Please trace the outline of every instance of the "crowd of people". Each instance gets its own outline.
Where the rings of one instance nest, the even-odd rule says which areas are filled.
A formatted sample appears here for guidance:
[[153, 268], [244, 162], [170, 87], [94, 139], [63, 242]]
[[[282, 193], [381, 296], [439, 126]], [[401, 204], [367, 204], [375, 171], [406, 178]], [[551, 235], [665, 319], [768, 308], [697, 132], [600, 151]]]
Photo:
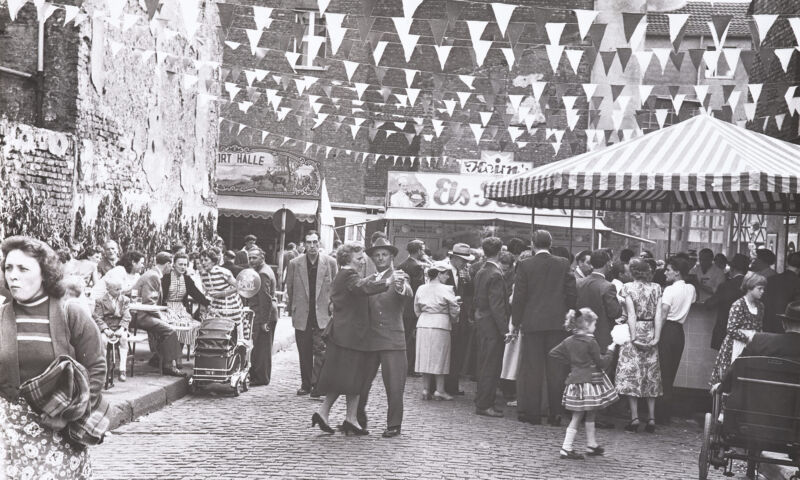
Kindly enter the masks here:
[[[116, 241], [108, 240], [101, 249], [76, 244], [56, 251], [43, 241], [18, 235], [2, 241], [2, 281], [0, 285], [0, 420], [1, 472], [11, 478], [91, 478], [91, 467], [86, 447], [99, 443], [109, 425], [108, 406], [101, 393], [107, 378], [106, 347], [112, 339], [120, 345], [117, 378], [126, 382], [128, 340], [134, 330], [147, 331], [153, 355], [149, 362], [165, 376], [186, 376], [176, 365], [183, 345], [191, 345], [203, 319], [224, 317], [240, 324], [247, 308], [253, 311], [250, 375], [252, 387], [270, 383], [272, 343], [277, 317], [275, 272], [265, 263], [265, 255], [250, 235], [242, 251], [226, 251], [221, 242], [200, 252], [188, 254], [185, 247], [177, 244], [154, 255], [151, 268], [145, 271], [146, 255], [135, 250], [122, 253]], [[261, 279], [259, 290], [243, 300], [233, 273], [251, 267]], [[235, 259], [235, 264], [225, 264], [225, 259]]]
[[[656, 261], [650, 252], [586, 250], [573, 257], [566, 248], [553, 245], [550, 233], [537, 230], [530, 246], [520, 239], [485, 238], [479, 249], [456, 243], [446, 256], [433, 257], [419, 238], [406, 244], [407, 258], [396, 266], [392, 260], [399, 252], [379, 231], [366, 251], [358, 243], [347, 243], [336, 250], [336, 267], [325, 266], [315, 283], [307, 280], [324, 262], [302, 254], [291, 260], [287, 281], [296, 285], [287, 298], [298, 337], [302, 383], [296, 394], [325, 398], [313, 416], [311, 425], [333, 434], [329, 418], [330, 409], [340, 394], [347, 396], [347, 415], [340, 428], [351, 435], [368, 433], [364, 405], [380, 363], [388, 402], [385, 438], [401, 434], [405, 378], [420, 377], [419, 393], [424, 400], [448, 401], [463, 393], [458, 381], [466, 377], [476, 381], [475, 414], [503, 418], [501, 403], [516, 407], [519, 421], [534, 424], [562, 425], [568, 412], [572, 414], [560, 455], [566, 459], [584, 458], [572, 446], [580, 423], [586, 425], [586, 456], [604, 454], [594, 429], [614, 427], [604, 410], [611, 405], [631, 411], [625, 431], [655, 433], [658, 425], [669, 423], [675, 406], [673, 387], [685, 345], [685, 324], [693, 305], [716, 311], [715, 335], [709, 347], [719, 350], [716, 366], [709, 372], [709, 386], [719, 383], [745, 345], [760, 332], [783, 333], [783, 311], [800, 297], [800, 253], [789, 254], [783, 274], [774, 272], [775, 255], [767, 249], [758, 250], [754, 259], [737, 254], [730, 260], [707, 249], [675, 255], [665, 261]], [[330, 309], [308, 308], [312, 298], [330, 300]], [[640, 419], [640, 399], [648, 410]], [[306, 244], [317, 242], [314, 236], [306, 238]]]
[[[730, 260], [705, 248], [696, 256], [682, 252], [661, 263], [648, 252], [585, 250], [573, 257], [567, 249], [553, 244], [549, 231], [535, 231], [530, 245], [519, 239], [485, 238], [478, 249], [456, 242], [446, 255], [431, 255], [422, 239], [407, 242], [407, 259], [395, 266], [398, 250], [381, 231], [372, 236], [368, 249], [356, 241], [337, 245], [326, 253], [316, 232], [309, 231], [300, 245], [290, 244], [276, 272], [268, 265], [255, 237], [249, 234], [241, 251], [226, 250], [221, 242], [198, 253], [177, 244], [154, 255], [151, 268], [145, 271], [146, 255], [137, 251], [122, 252], [112, 239], [99, 248], [75, 245], [57, 252], [43, 242], [27, 237], [10, 237], [1, 243], [3, 276], [0, 296], [0, 417], [22, 419], [7, 429], [17, 446], [30, 446], [41, 433], [57, 456], [38, 463], [21, 454], [9, 467], [78, 478], [91, 474], [85, 447], [101, 441], [107, 408], [101, 393], [106, 376], [105, 347], [111, 339], [120, 341], [119, 381], [126, 381], [127, 340], [134, 329], [146, 331], [151, 339], [152, 363], [165, 375], [185, 376], [175, 363], [196, 329], [175, 326], [197, 324], [209, 315], [240, 323], [247, 308], [254, 313], [250, 377], [254, 386], [270, 384], [273, 335], [278, 318], [276, 276], [284, 279], [286, 308], [294, 327], [300, 366], [298, 394], [323, 399], [312, 417], [312, 426], [334, 434], [329, 412], [339, 396], [346, 396], [346, 417], [338, 429], [347, 434], [368, 435], [367, 401], [377, 372], [381, 371], [388, 402], [384, 438], [401, 435], [406, 378], [419, 377], [419, 394], [423, 400], [451, 401], [464, 393], [460, 383], [466, 377], [478, 382], [474, 402], [476, 415], [495, 418], [505, 415], [498, 403], [516, 407], [519, 422], [560, 426], [571, 413], [560, 455], [564, 459], [584, 458], [573, 445], [580, 425], [585, 427], [587, 456], [604, 455], [595, 428], [612, 427], [604, 410], [626, 397], [630, 415], [625, 431], [656, 433], [656, 425], [668, 422], [674, 406], [673, 386], [685, 344], [685, 324], [693, 303], [717, 312], [710, 348], [719, 350], [708, 384], [722, 383], [734, 359], [753, 350], [797, 357], [800, 322], [800, 253], [789, 253], [783, 273], [774, 271], [775, 254], [760, 248], [753, 259], [739, 253]], [[70, 423], [70, 436], [36, 422], [34, 397], [25, 397], [46, 376], [72, 375], [77, 388], [73, 393], [84, 415]], [[262, 284], [256, 294], [243, 298], [235, 276], [248, 267], [259, 275]], [[640, 398], [647, 405], [647, 417], [639, 415]]]

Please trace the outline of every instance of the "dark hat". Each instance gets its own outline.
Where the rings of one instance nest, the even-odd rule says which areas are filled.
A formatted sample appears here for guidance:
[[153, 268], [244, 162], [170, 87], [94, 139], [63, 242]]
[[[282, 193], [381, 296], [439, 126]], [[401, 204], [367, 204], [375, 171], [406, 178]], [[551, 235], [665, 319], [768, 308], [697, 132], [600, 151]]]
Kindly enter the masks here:
[[800, 301], [793, 301], [795, 302], [790, 302], [787, 306], [784, 314], [777, 314], [777, 316], [785, 320], [789, 321], [800, 322]]
[[244, 237], [244, 242], [253, 241], [253, 242], [257, 241], [257, 237], [255, 235], [249, 234]]
[[467, 261], [474, 261], [475, 257], [472, 253], [471, 247], [467, 244], [463, 243], [457, 243], [453, 245], [452, 249], [449, 253], [450, 256], [458, 256], [462, 258]]
[[396, 256], [399, 250], [391, 244], [388, 239], [383, 237], [379, 237], [373, 242], [371, 247], [366, 249], [365, 251], [368, 256], [372, 256], [375, 251], [382, 248], [389, 250], [392, 255]]

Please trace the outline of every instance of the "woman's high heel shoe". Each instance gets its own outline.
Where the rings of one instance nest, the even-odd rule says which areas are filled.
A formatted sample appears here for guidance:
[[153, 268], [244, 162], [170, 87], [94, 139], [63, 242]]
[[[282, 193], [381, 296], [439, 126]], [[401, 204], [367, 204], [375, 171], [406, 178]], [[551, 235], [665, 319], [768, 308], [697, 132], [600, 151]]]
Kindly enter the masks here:
[[367, 435], [370, 433], [365, 429], [357, 427], [351, 423], [349, 421], [345, 420], [342, 425], [341, 430], [346, 435]]
[[324, 421], [324, 420], [319, 413], [314, 413], [312, 416], [312, 428], [318, 425], [323, 432], [332, 434], [336, 432]]
[[627, 432], [637, 433], [640, 426], [640, 423], [638, 418], [634, 418], [630, 423], [623, 428]]
[[647, 423], [644, 430], [648, 433], [655, 433], [656, 429], [655, 420], [651, 418], [652, 419], [648, 419]]
[[444, 392], [435, 391], [433, 394], [433, 398], [436, 400], [447, 401], [452, 401], [453, 397], [450, 395]]

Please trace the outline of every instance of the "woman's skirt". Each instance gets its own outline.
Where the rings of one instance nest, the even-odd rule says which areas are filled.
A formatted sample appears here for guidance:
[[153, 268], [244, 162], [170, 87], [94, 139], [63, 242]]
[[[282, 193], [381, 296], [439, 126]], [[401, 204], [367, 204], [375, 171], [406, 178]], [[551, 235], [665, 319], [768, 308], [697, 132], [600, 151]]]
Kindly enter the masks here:
[[365, 375], [365, 366], [368, 358], [368, 353], [347, 348], [338, 345], [331, 341], [326, 346], [324, 363], [315, 389], [322, 395], [359, 395], [362, 389]]
[[568, 411], [590, 411], [599, 410], [607, 407], [614, 403], [618, 398], [617, 392], [607, 375], [603, 374], [603, 381], [600, 385], [589, 382], [580, 384], [568, 384], [565, 389], [562, 400], [562, 404]]
[[418, 373], [440, 375], [449, 373], [450, 367], [451, 332], [443, 329], [422, 327], [416, 328], [416, 347], [415, 368]]
[[8, 402], [0, 396], [0, 470], [0, 478], [34, 480], [47, 479], [51, 480], [60, 479], [91, 479], [92, 472], [88, 449], [74, 447], [61, 434], [39, 424], [37, 415], [22, 398], [18, 404]]
[[[640, 348], [629, 342], [621, 346], [615, 377], [616, 387], [618, 394], [641, 398], [653, 398], [661, 396], [663, 393], [661, 372], [657, 347]], [[654, 321], [637, 321], [635, 331], [635, 340], [641, 343], [647, 343], [653, 339], [655, 332]]]
[[179, 343], [186, 345], [194, 346], [201, 326], [201, 322], [194, 320], [188, 312], [182, 302], [167, 302], [167, 308], [169, 313], [167, 316], [167, 322], [176, 327], [176, 331]]

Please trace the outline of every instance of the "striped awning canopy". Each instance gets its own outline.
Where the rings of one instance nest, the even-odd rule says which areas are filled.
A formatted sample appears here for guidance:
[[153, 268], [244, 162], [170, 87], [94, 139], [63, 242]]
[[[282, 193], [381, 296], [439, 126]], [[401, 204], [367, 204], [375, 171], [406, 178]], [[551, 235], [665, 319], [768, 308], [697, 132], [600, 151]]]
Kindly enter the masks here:
[[504, 202], [541, 208], [591, 209], [593, 205], [599, 210], [620, 211], [662, 212], [715, 209], [759, 213], [800, 213], [800, 147], [705, 115], [699, 115], [683, 122], [603, 149], [586, 153], [486, 184], [484, 190], [486, 198]]

